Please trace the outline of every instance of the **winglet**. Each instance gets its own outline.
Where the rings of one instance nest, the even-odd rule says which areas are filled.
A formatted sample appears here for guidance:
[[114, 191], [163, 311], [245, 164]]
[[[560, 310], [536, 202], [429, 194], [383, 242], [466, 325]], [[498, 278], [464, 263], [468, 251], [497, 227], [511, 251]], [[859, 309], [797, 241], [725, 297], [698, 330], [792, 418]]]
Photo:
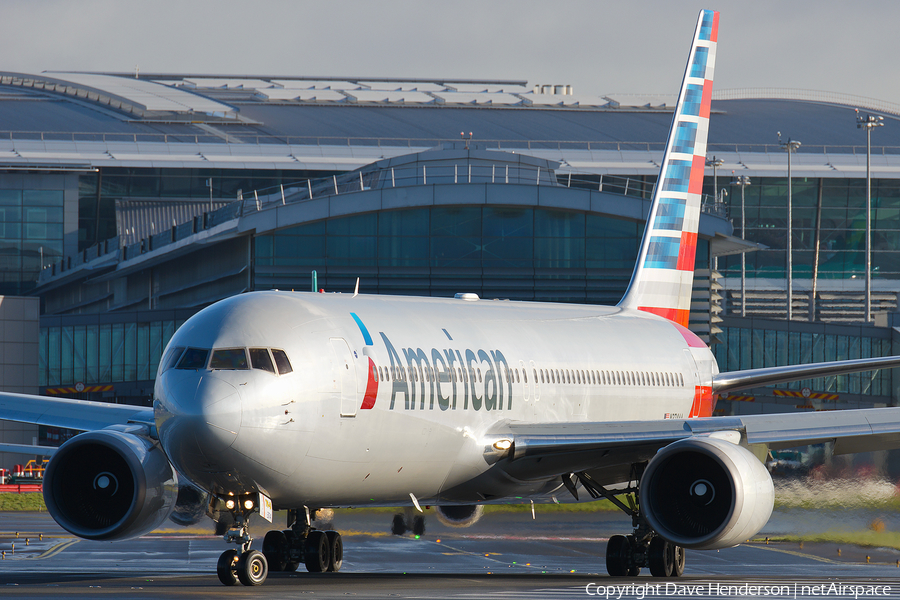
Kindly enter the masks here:
[[676, 107], [636, 266], [628, 290], [618, 306], [655, 313], [684, 326], [688, 324], [705, 161], [719, 16], [718, 11], [702, 10], [699, 17]]

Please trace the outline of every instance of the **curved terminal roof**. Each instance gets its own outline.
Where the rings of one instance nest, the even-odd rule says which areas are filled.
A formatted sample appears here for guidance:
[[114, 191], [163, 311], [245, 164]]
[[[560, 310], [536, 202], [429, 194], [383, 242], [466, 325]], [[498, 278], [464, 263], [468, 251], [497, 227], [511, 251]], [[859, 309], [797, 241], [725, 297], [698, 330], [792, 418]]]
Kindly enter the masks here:
[[[571, 86], [531, 86], [522, 81], [393, 80], [146, 74], [71, 73], [52, 72], [39, 75], [0, 73], [0, 168], [195, 167], [349, 171], [377, 160], [429, 149], [464, 134], [489, 148], [521, 152], [561, 163], [560, 171], [635, 175], [656, 174], [671, 119], [673, 97], [645, 98], [623, 95], [589, 96], [572, 93]], [[792, 162], [797, 176], [854, 177], [865, 170], [865, 134], [856, 128], [854, 105], [867, 105], [889, 125], [873, 133], [873, 173], [884, 178], [900, 176], [900, 106], [833, 94], [747, 90], [721, 93], [713, 105], [707, 152], [726, 161], [722, 168], [756, 176], [783, 173], [786, 160], [778, 144], [777, 132], [804, 143]]]

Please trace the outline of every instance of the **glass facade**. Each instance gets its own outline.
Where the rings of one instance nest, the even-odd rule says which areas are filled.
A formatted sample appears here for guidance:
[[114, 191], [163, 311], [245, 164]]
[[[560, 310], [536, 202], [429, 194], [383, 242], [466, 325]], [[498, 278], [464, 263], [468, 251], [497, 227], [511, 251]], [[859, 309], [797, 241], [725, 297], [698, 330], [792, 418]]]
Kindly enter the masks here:
[[[725, 326], [718, 337], [723, 343], [712, 346], [721, 372], [784, 365], [887, 356], [893, 355], [890, 329], [872, 328], [872, 337], [855, 333], [826, 333], [823, 327], [820, 331], [777, 329], [767, 329], [756, 323], [752, 326]], [[847, 393], [871, 396], [892, 396], [892, 369], [849, 374], [777, 384], [776, 388], [797, 390], [808, 388], [817, 392]]]
[[[487, 206], [436, 206], [347, 216], [287, 228], [255, 237], [254, 263], [257, 289], [295, 287], [306, 288], [310, 270], [317, 270], [321, 287], [338, 291], [343, 284], [352, 285], [358, 275], [370, 279], [365, 289], [371, 293], [398, 293], [422, 295], [449, 295], [461, 291], [473, 291], [486, 297], [616, 303], [624, 292], [636, 260], [643, 224], [590, 213], [554, 209]], [[698, 265], [708, 262], [708, 242], [698, 242]], [[338, 277], [352, 278], [338, 283]]]
[[[253, 169], [224, 170], [220, 169], [143, 168], [106, 167], [99, 173], [88, 173], [79, 177], [79, 209], [78, 213], [79, 251], [117, 236], [116, 224], [115, 201], [123, 199], [210, 199], [210, 189], [207, 182], [212, 179], [212, 198], [232, 200], [237, 198], [238, 191], [242, 190], [246, 193], [305, 180], [309, 177], [320, 177], [331, 175], [331, 171], [296, 171]], [[98, 182], [100, 187], [99, 197], [97, 192]]]
[[[792, 182], [792, 221], [793, 277], [804, 279], [812, 279], [817, 226], [819, 230], [819, 258], [818, 277], [825, 279], [846, 279], [865, 276], [865, 179], [819, 178], [794, 178]], [[787, 178], [754, 178], [744, 192], [746, 220], [746, 239], [764, 244], [770, 248], [746, 254], [747, 277], [784, 278], [786, 273], [787, 221]], [[900, 179], [873, 179], [871, 188], [872, 204], [872, 249], [873, 279], [900, 279]], [[741, 189], [736, 186], [722, 186], [729, 190], [728, 205], [736, 236], [741, 236]], [[719, 271], [727, 277], [740, 277], [740, 257], [736, 255], [719, 259]]]
[[546, 209], [486, 207], [429, 207], [350, 216], [291, 227], [256, 237], [256, 265], [268, 265], [317, 267], [338, 266], [369, 266], [563, 268], [633, 268], [637, 253], [641, 226], [635, 222], [583, 213]]
[[21, 295], [33, 288], [39, 272], [43, 265], [57, 262], [63, 258], [64, 222], [64, 190], [24, 189], [0, 189], [0, 295]]
[[48, 387], [81, 383], [87, 385], [96, 384], [153, 380], [164, 348], [177, 329], [187, 319], [186, 318], [108, 323], [93, 322], [81, 325], [50, 325], [41, 327], [39, 350], [39, 386]]

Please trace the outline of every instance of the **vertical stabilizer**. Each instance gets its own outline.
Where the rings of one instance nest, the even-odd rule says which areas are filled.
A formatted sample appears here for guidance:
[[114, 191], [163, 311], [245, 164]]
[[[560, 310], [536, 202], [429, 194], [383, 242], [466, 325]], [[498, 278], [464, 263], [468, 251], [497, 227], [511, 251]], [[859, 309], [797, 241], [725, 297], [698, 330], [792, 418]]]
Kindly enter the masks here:
[[628, 290], [618, 306], [652, 312], [687, 327], [689, 317], [693, 275], [706, 151], [719, 13], [703, 9], [699, 17], [675, 111], [636, 266]]

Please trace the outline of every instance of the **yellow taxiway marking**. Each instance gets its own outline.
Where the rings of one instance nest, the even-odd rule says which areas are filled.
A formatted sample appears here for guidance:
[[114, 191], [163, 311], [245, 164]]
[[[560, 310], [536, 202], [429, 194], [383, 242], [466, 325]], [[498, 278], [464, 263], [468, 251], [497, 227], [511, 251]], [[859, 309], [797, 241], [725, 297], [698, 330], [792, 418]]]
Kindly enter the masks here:
[[55, 556], [73, 545], [78, 543], [81, 539], [75, 538], [57, 544], [39, 555], [26, 558], [29, 559], [46, 559]]

